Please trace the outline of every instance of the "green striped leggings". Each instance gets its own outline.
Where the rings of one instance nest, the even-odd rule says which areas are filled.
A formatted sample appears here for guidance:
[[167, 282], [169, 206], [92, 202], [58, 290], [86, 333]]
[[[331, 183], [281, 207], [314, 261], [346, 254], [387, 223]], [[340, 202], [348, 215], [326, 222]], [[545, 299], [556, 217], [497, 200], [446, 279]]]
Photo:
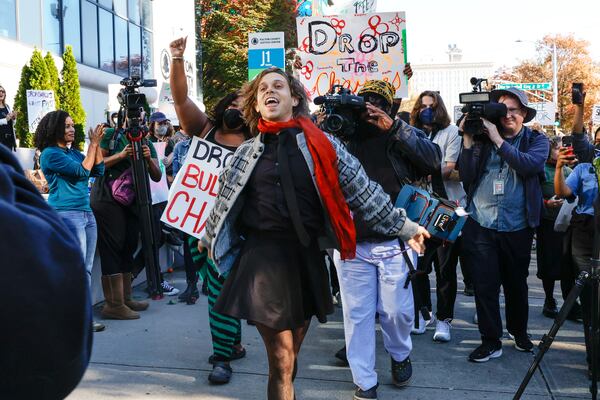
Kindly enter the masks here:
[[206, 256], [206, 252], [199, 253], [197, 247], [197, 239], [192, 238], [190, 241], [190, 248], [194, 262], [203, 262], [202, 266], [199, 273], [203, 280], [207, 280], [208, 296], [208, 305], [209, 319], [213, 348], [213, 353], [217, 361], [229, 361], [234, 351], [234, 345], [241, 344], [241, 324], [239, 319], [233, 318], [213, 311], [214, 305], [220, 293], [227, 276], [220, 276], [216, 267], [212, 261]]

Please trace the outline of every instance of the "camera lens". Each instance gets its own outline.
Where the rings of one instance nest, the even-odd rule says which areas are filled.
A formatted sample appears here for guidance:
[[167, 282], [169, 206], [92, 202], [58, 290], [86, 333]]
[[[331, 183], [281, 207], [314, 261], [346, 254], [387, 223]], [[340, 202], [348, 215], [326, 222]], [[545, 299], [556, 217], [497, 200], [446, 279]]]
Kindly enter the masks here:
[[336, 114], [333, 114], [328, 116], [326, 123], [326, 130], [333, 133], [338, 132], [342, 129], [344, 120], [341, 116]]

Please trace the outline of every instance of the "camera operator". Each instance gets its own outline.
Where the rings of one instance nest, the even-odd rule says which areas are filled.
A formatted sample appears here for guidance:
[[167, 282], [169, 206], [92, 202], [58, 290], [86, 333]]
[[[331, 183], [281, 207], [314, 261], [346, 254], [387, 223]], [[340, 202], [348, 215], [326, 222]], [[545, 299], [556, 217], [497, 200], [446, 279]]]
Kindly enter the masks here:
[[[412, 375], [412, 368], [409, 356], [412, 348], [410, 333], [414, 317], [412, 287], [404, 288], [409, 270], [406, 259], [412, 259], [411, 263], [416, 264], [416, 255], [412, 250], [404, 255], [402, 242], [374, 233], [365, 223], [355, 220], [357, 246], [356, 259], [341, 261], [338, 253], [334, 254], [340, 284], [343, 310], [347, 359], [353, 374], [353, 380], [364, 398], [376, 398], [377, 376], [375, 369], [375, 313], [378, 311], [386, 349], [391, 356], [392, 376], [394, 384], [399, 387], [407, 385]], [[380, 184], [392, 200], [396, 198], [406, 180], [412, 181], [435, 172], [440, 167], [441, 155], [439, 147], [428, 139], [424, 133], [400, 120], [394, 120], [391, 113], [395, 89], [390, 83], [378, 80], [369, 80], [358, 93], [366, 102], [366, 109], [359, 116], [355, 135], [347, 138], [347, 148], [362, 164], [369, 178]]]
[[505, 295], [507, 331], [513, 336], [516, 350], [530, 352], [533, 346], [527, 333], [528, 309], [528, 291], [527, 280], [534, 229], [540, 224], [543, 200], [540, 179], [549, 150], [549, 141], [544, 135], [523, 125], [534, 118], [536, 110], [530, 107], [525, 93], [515, 88], [491, 91], [491, 102], [504, 103], [508, 113], [500, 119], [498, 126], [483, 118], [483, 133], [475, 138], [473, 132], [464, 131], [466, 117], [461, 121], [460, 128], [463, 133], [463, 148], [459, 161], [459, 171], [467, 196], [467, 210], [471, 215], [463, 229], [463, 237], [465, 257], [473, 275], [478, 322], [482, 343], [469, 356], [469, 361], [484, 362], [502, 355], [502, 322], [500, 314], [499, 295], [501, 284]]
[[[461, 148], [461, 139], [458, 133], [458, 126], [450, 124], [450, 118], [441, 96], [436, 91], [424, 91], [419, 96], [411, 113], [411, 124], [429, 134], [429, 138], [440, 147], [442, 158], [441, 166], [436, 174], [432, 175], [432, 183], [434, 191], [439, 195], [463, 207], [466, 206], [466, 196], [455, 167]], [[459, 237], [454, 244], [444, 244], [438, 247], [433, 255], [433, 263], [435, 268], [437, 303], [436, 315], [437, 319], [435, 332], [433, 337], [433, 341], [448, 342], [451, 338], [450, 330], [454, 312], [454, 306], [456, 298], [457, 286], [456, 268], [458, 263], [459, 254], [462, 260], [461, 245], [463, 239]], [[466, 263], [461, 262], [461, 266], [465, 283], [465, 292], [472, 289], [472, 282], [470, 274], [466, 267]], [[421, 321], [418, 328], [413, 329], [413, 333], [420, 334], [425, 333], [426, 323], [420, 315]], [[431, 311], [431, 299], [429, 279], [423, 289], [429, 301], [428, 305]], [[431, 262], [426, 266], [427, 272], [431, 272]]]

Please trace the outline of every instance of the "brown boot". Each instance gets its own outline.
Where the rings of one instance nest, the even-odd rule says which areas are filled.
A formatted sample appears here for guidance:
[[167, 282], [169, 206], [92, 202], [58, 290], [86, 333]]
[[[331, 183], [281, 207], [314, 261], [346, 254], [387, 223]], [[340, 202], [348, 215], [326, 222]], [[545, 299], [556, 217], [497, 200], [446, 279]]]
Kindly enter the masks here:
[[123, 282], [124, 304], [134, 311], [145, 311], [149, 307], [149, 303], [145, 301], [137, 301], [132, 299], [132, 273], [123, 273], [122, 276]]
[[139, 313], [132, 310], [124, 304], [123, 289], [123, 281], [122, 274], [114, 274], [112, 275], [103, 275], [101, 279], [105, 298], [105, 303], [101, 313], [102, 317], [106, 319], [110, 319], [127, 320], [140, 318]]

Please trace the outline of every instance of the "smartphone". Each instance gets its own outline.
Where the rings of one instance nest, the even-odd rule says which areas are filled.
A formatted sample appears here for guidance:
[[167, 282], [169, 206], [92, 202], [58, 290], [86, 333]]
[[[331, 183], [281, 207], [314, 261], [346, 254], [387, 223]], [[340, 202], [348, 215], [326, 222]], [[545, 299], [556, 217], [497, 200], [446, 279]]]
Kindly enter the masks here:
[[572, 103], [575, 104], [579, 104], [577, 105], [583, 104], [583, 83], [572, 83]]
[[562, 146], [565, 147], [569, 148], [567, 155], [571, 156], [574, 155], [573, 150], [573, 137], [571, 136], [563, 136], [562, 139]]

